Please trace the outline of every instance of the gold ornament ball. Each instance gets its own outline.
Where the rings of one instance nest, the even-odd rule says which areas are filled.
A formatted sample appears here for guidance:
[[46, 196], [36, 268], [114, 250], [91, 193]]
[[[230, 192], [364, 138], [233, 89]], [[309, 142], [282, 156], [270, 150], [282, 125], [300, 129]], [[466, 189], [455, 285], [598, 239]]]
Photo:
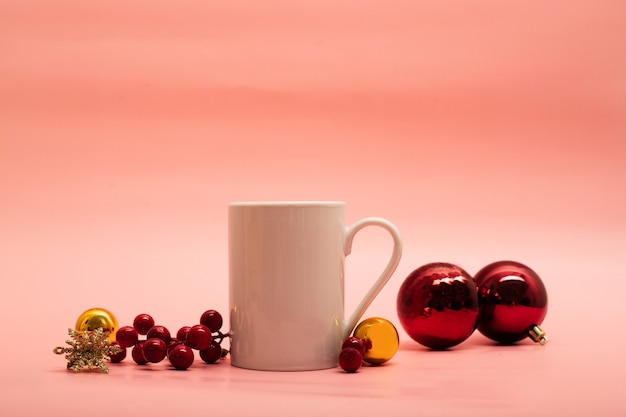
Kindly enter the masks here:
[[92, 308], [82, 313], [76, 321], [75, 330], [82, 332], [83, 330], [92, 331], [98, 328], [102, 328], [105, 331], [111, 332], [108, 336], [107, 340], [111, 341], [115, 341], [115, 336], [118, 329], [118, 322], [114, 315], [108, 310], [101, 308]]
[[371, 341], [372, 345], [370, 349], [366, 350], [363, 359], [370, 364], [379, 365], [388, 361], [395, 355], [399, 347], [399, 336], [396, 328], [391, 322], [383, 318], [373, 317], [362, 321], [354, 330], [354, 336], [363, 339], [367, 339]]

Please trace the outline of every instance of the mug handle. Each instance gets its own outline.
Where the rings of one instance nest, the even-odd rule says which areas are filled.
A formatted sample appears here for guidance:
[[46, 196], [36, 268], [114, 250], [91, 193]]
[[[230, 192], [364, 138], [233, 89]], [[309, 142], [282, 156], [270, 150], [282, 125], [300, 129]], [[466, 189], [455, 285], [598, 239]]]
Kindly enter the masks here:
[[346, 229], [344, 245], [344, 253], [347, 257], [351, 252], [353, 239], [357, 232], [367, 226], [380, 226], [387, 230], [391, 235], [393, 239], [393, 251], [390, 259], [384, 270], [378, 279], [366, 294], [360, 303], [345, 324], [345, 330], [344, 339], [347, 338], [357, 324], [357, 323], [371, 303], [391, 277], [398, 265], [402, 254], [402, 241], [398, 229], [390, 222], [385, 219], [376, 217], [369, 217], [361, 220]]

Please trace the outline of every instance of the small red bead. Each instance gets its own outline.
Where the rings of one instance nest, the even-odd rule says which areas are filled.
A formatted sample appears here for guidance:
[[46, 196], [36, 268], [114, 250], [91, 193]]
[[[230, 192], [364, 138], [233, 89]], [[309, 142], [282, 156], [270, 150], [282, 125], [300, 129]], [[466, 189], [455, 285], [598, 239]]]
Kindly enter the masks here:
[[162, 340], [157, 338], [150, 338], [145, 341], [143, 345], [143, 353], [145, 358], [148, 362], [155, 363], [161, 362], [166, 356], [167, 352], [167, 347], [166, 343]]
[[140, 314], [135, 317], [133, 322], [133, 326], [137, 331], [140, 335], [146, 335], [149, 330], [155, 325], [154, 319], [150, 315], [146, 314]]
[[342, 350], [339, 356], [339, 364], [341, 368], [347, 372], [352, 373], [357, 371], [362, 365], [363, 357], [360, 352], [356, 349], [352, 347], [347, 347]]
[[172, 349], [169, 354], [168, 358], [171, 364], [175, 369], [184, 370], [190, 367], [193, 363], [195, 357], [192, 348], [188, 346], [183, 344], [179, 344]]
[[134, 345], [134, 346], [131, 352], [132, 359], [139, 365], [144, 365], [148, 363], [148, 361], [145, 357], [143, 352], [143, 348], [145, 341], [141, 341]]
[[176, 337], [179, 341], [184, 342], [187, 340], [187, 335], [189, 331], [191, 328], [191, 326], [182, 326], [178, 331]]
[[208, 347], [204, 349], [199, 352], [201, 359], [205, 362], [210, 364], [214, 363], [221, 358], [222, 353], [222, 349], [220, 344], [213, 340]]
[[350, 336], [352, 337], [349, 337], [344, 341], [342, 345], [342, 349], [349, 347], [351, 347], [357, 349], [361, 354], [362, 356], [365, 352], [366, 348], [365, 344], [362, 339], [359, 338], [354, 336]]
[[147, 333], [147, 339], [153, 338], [157, 338], [162, 340], [163, 341], [167, 344], [171, 341], [171, 335], [169, 331], [166, 327], [159, 325], [154, 325]]
[[167, 354], [175, 347], [183, 343], [184, 342], [182, 342], [176, 338], [172, 338], [168, 344], [167, 345]]
[[211, 344], [212, 338], [211, 332], [209, 328], [203, 324], [199, 324], [191, 327], [189, 331], [188, 331], [186, 343], [189, 346], [195, 349], [200, 350], [206, 349]]
[[127, 351], [126, 348], [122, 348], [119, 343], [120, 342], [114, 341], [109, 344], [112, 346], [116, 346], [122, 349], [120, 353], [110, 355], [110, 362], [113, 363], [119, 363], [125, 359], [127, 355]]
[[209, 328], [212, 332], [216, 332], [220, 330], [223, 324], [223, 320], [221, 314], [215, 310], [206, 310], [202, 315], [199, 322]]
[[134, 327], [130, 326], [122, 326], [116, 333], [116, 341], [119, 343], [120, 347], [125, 348], [133, 346], [138, 342], [138, 332]]

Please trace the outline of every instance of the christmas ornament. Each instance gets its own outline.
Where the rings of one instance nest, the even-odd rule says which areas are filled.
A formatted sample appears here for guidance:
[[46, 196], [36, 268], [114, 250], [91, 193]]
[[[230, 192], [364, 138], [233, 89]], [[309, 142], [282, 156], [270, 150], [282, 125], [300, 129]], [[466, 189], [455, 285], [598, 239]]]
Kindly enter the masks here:
[[208, 347], [199, 351], [200, 358], [206, 363], [210, 364], [215, 362], [219, 359], [225, 357], [228, 351], [222, 348], [220, 344], [214, 339]]
[[202, 324], [198, 324], [191, 327], [186, 336], [186, 344], [192, 348], [198, 350], [203, 350], [209, 347], [212, 341], [212, 334], [209, 328]]
[[188, 368], [193, 364], [195, 356], [191, 347], [183, 344], [179, 344], [172, 349], [167, 355], [171, 365], [176, 369], [180, 370], [184, 370]]
[[397, 311], [401, 324], [409, 336], [419, 343], [433, 349], [444, 349], [452, 347], [467, 339], [475, 331], [478, 315], [478, 297], [474, 282], [469, 274], [458, 266], [448, 263], [429, 263], [415, 270], [409, 274], [400, 288], [397, 299]]
[[[134, 362], [139, 365], [145, 365], [149, 363], [159, 363], [167, 357], [170, 363], [175, 369], [184, 370], [188, 368], [193, 364], [195, 357], [193, 350], [197, 350], [201, 359], [207, 363], [213, 363], [227, 355], [229, 351], [221, 347], [222, 341], [230, 335], [220, 331], [223, 322], [221, 314], [214, 310], [206, 310], [201, 317], [201, 323], [193, 326], [182, 326], [173, 338], [167, 328], [161, 325], [154, 325], [154, 320], [149, 314], [139, 314], [133, 321], [133, 326], [122, 326], [117, 333], [117, 343], [124, 348], [132, 348], [131, 355]], [[145, 335], [145, 339], [139, 341], [139, 335]], [[153, 326], [148, 328], [148, 323]]]
[[394, 356], [398, 349], [399, 343], [399, 337], [396, 329], [391, 322], [382, 318], [374, 317], [365, 320], [357, 325], [352, 336], [348, 337], [342, 344], [338, 360], [340, 366], [345, 372], [352, 373], [357, 372], [364, 361], [374, 365], [379, 365], [389, 360]]
[[110, 334], [101, 328], [98, 328], [92, 331], [78, 331], [71, 329], [67, 329], [71, 339], [65, 342], [71, 347], [58, 347], [54, 348], [53, 352], [60, 355], [66, 353], [65, 357], [68, 361], [67, 368], [77, 372], [86, 367], [90, 370], [97, 369], [105, 373], [109, 371], [105, 361], [110, 360], [110, 356], [119, 354], [122, 350], [120, 347], [111, 345], [107, 339]]
[[528, 337], [543, 345], [548, 341], [544, 331], [539, 327], [547, 312], [547, 293], [544, 285], [540, 278], [532, 269], [521, 263], [512, 261], [500, 261], [488, 265], [481, 269], [474, 277], [478, 292], [480, 309], [478, 330], [488, 338], [503, 343], [513, 343]]
[[399, 347], [399, 335], [394, 325], [389, 321], [383, 318], [373, 317], [365, 320], [357, 325], [353, 333], [354, 337], [363, 339], [366, 346], [365, 352], [362, 359], [370, 364], [379, 365], [390, 360], [395, 354]]
[[167, 344], [162, 340], [158, 338], [148, 338], [144, 343], [142, 347], [144, 358], [149, 362], [154, 363], [158, 363], [162, 361], [166, 357], [167, 353]]
[[357, 371], [361, 366], [363, 361], [363, 356], [360, 351], [355, 348], [351, 347], [347, 347], [342, 349], [339, 356], [339, 364], [341, 368], [345, 371], [349, 373], [353, 373]]
[[134, 362], [139, 365], [144, 365], [150, 362], [145, 358], [144, 354], [143, 347], [146, 341], [144, 340], [143, 340], [138, 342], [132, 347], [131, 354], [131, 356]]
[[350, 336], [344, 341], [342, 345], [342, 349], [350, 347], [357, 349], [363, 356], [366, 350], [371, 348], [371, 341], [358, 338], [359, 337]]
[[139, 339], [139, 335], [136, 329], [132, 326], [123, 326], [117, 331], [116, 336], [116, 340], [122, 348], [132, 347], [137, 343]]
[[135, 317], [133, 323], [133, 327], [137, 333], [142, 335], [146, 335], [149, 330], [155, 325], [154, 319], [150, 315], [146, 314], [140, 314]]
[[103, 308], [91, 308], [82, 313], [78, 318], [75, 325], [75, 330], [80, 332], [87, 331], [92, 331], [102, 327], [103, 332], [108, 332], [108, 341], [114, 341], [118, 326], [118, 322], [114, 315], [109, 311]]
[[117, 341], [114, 341], [109, 343], [111, 344], [109, 345], [118, 347], [120, 351], [117, 353], [109, 355], [111, 363], [118, 363], [122, 361], [126, 358], [127, 354], [127, 353], [126, 349], [122, 348], [121, 347]]

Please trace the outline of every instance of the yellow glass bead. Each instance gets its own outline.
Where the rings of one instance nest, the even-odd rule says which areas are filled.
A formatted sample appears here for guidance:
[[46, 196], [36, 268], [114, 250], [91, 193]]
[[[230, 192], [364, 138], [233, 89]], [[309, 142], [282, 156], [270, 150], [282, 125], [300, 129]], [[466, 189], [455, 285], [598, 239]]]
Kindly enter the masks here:
[[116, 332], [118, 329], [118, 322], [114, 315], [108, 310], [101, 308], [92, 308], [82, 313], [76, 321], [75, 330], [82, 332], [86, 330], [91, 331], [100, 328], [110, 333], [107, 339], [110, 341], [114, 341]]
[[373, 317], [365, 320], [358, 324], [354, 331], [354, 336], [363, 339], [370, 340], [372, 345], [371, 348], [366, 350], [363, 358], [367, 363], [378, 365], [388, 361], [395, 355], [399, 347], [399, 336], [396, 328], [391, 322], [383, 318]]

